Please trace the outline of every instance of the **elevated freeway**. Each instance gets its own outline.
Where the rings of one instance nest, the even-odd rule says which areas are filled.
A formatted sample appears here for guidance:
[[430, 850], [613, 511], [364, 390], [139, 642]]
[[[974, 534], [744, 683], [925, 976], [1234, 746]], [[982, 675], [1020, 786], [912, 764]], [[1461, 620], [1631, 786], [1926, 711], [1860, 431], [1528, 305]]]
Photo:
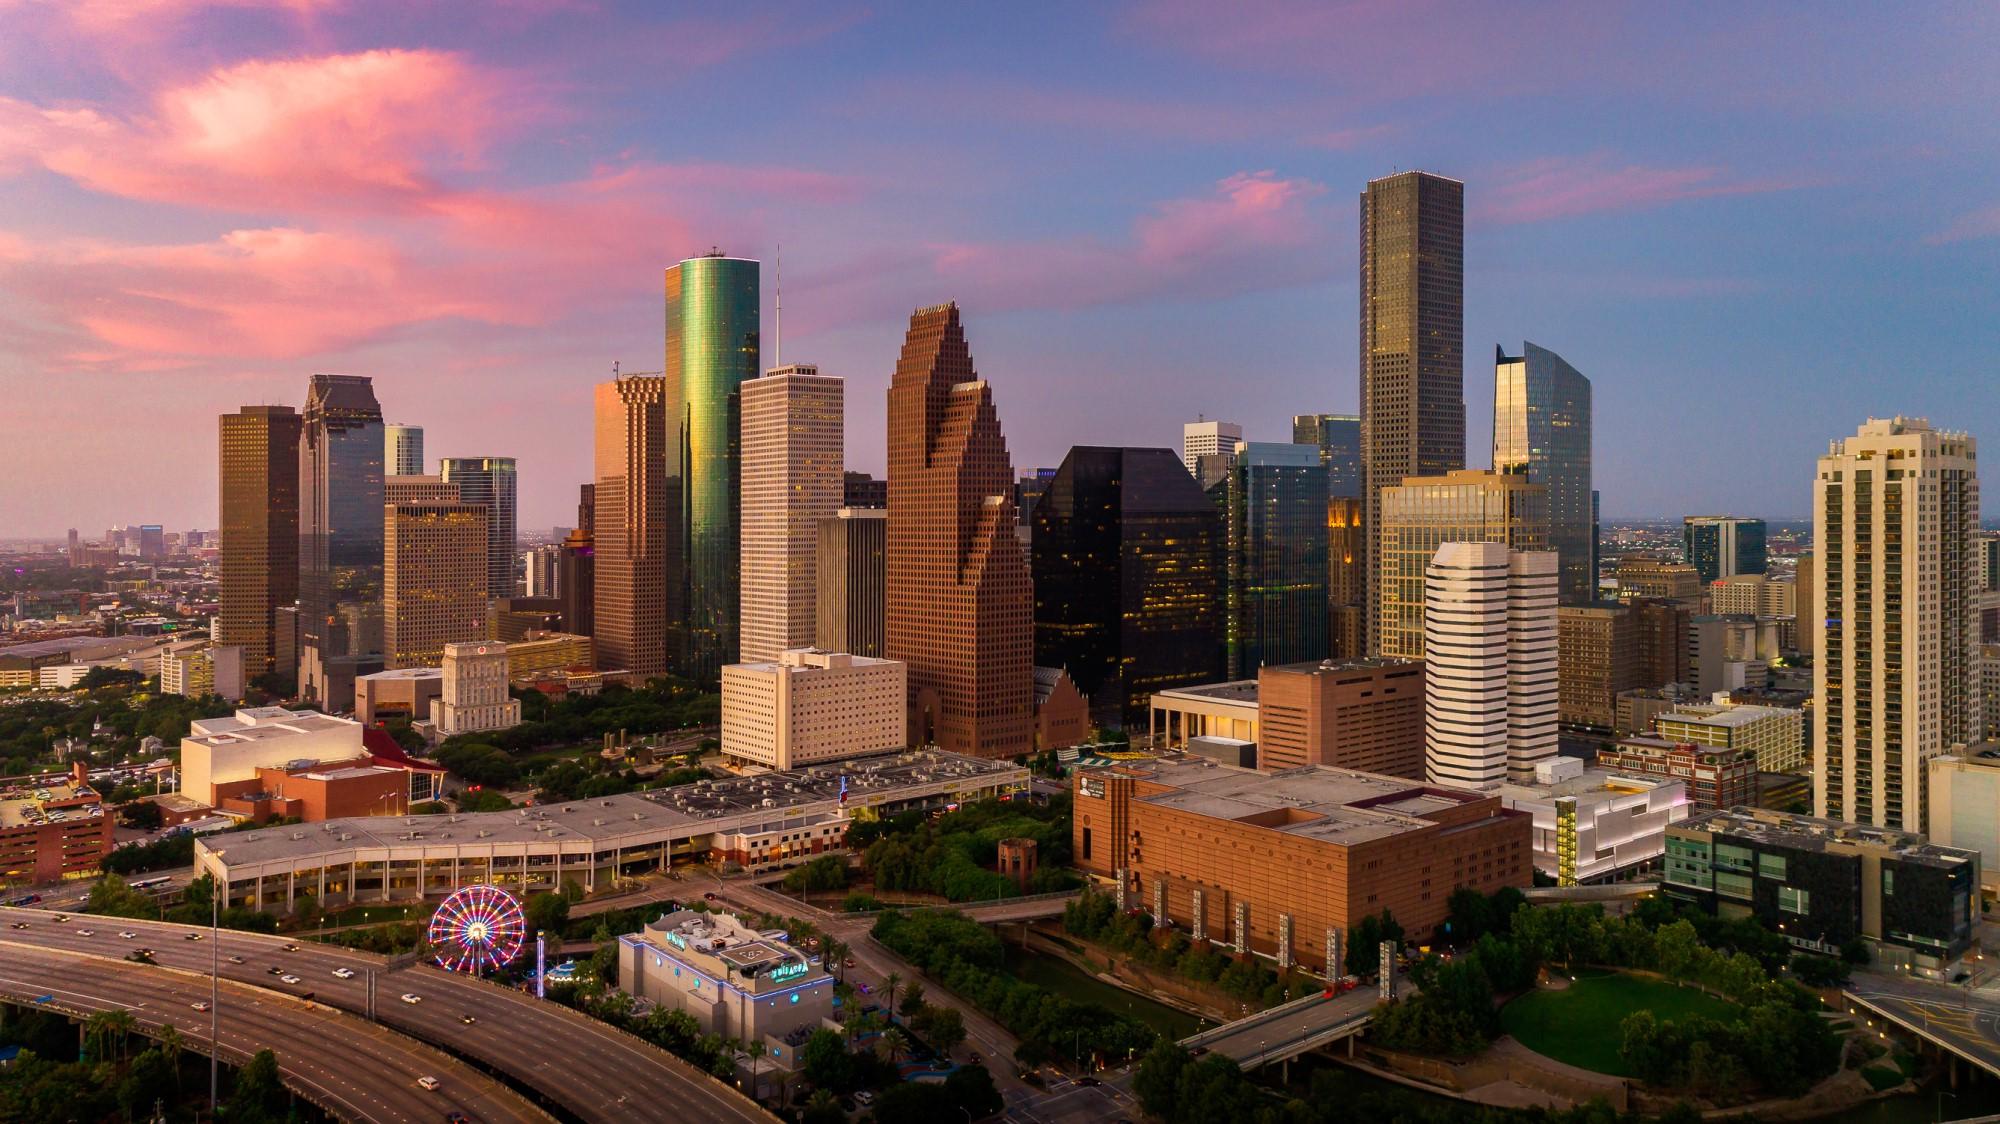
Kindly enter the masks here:
[[[92, 953], [117, 959], [142, 946], [151, 948], [159, 965], [206, 974], [213, 958], [223, 979], [295, 996], [311, 993], [318, 1003], [375, 1020], [393, 1030], [441, 1048], [504, 1077], [560, 1117], [595, 1124], [621, 1124], [667, 1107], [706, 1124], [767, 1124], [776, 1119], [740, 1093], [651, 1044], [553, 1002], [426, 964], [393, 962], [381, 956], [277, 936], [224, 930], [211, 940], [208, 928], [83, 914], [62, 915], [37, 909], [0, 908], [0, 940], [52, 950]], [[283, 984], [279, 973], [295, 975], [299, 984]]]
[[[361, 1019], [319, 1005], [234, 983], [221, 987], [219, 1049], [211, 1051], [209, 1014], [194, 1007], [207, 1004], [211, 991], [207, 979], [157, 967], [8, 941], [0, 943], [0, 998], [81, 1019], [105, 1011], [129, 1011], [140, 1033], [156, 1037], [165, 1025], [174, 1024], [186, 1048], [239, 1066], [259, 1049], [271, 1048], [285, 1084], [301, 1097], [341, 1119], [360, 1121], [435, 1121], [456, 1110], [481, 1121], [547, 1124], [551, 1117], [494, 1078], [443, 1053]], [[434, 1091], [417, 1084], [425, 1076], [438, 1081]]]
[[[1194, 1051], [1220, 1054], [1230, 1058], [1246, 1069], [1288, 1060], [1360, 1034], [1368, 1025], [1379, 996], [1374, 988], [1358, 988], [1329, 999], [1319, 993], [1262, 1011], [1183, 1039], [1180, 1044]], [[1405, 992], [1411, 990], [1404, 980]]]

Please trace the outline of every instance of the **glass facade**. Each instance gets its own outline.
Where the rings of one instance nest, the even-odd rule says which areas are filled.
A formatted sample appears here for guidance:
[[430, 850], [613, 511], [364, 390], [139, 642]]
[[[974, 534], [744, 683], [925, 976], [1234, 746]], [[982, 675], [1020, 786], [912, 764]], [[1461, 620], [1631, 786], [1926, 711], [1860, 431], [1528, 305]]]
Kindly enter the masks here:
[[1113, 728], [1142, 719], [1153, 691], [1211, 682], [1222, 675], [1224, 531], [1215, 508], [1170, 449], [1072, 448], [1035, 506], [1032, 526], [1036, 665], [1065, 669], [1091, 703], [1093, 722]]
[[318, 649], [324, 659], [380, 652], [384, 541], [384, 440], [382, 414], [368, 377], [314, 374], [302, 416], [302, 433], [299, 449], [301, 646]]
[[1500, 543], [1522, 552], [1548, 550], [1548, 505], [1546, 488], [1519, 477], [1470, 470], [1433, 478], [1412, 479], [1382, 491], [1379, 545], [1380, 567], [1370, 580], [1371, 616], [1376, 622], [1377, 655], [1416, 659], [1424, 656], [1425, 574], [1439, 547], [1448, 542]]
[[1358, 498], [1362, 495], [1361, 422], [1359, 415], [1311, 414], [1293, 416], [1293, 443], [1317, 446], [1322, 464], [1327, 467], [1329, 496], [1335, 498]]
[[442, 458], [441, 475], [446, 482], [457, 484], [461, 502], [482, 504], [488, 508], [487, 575], [488, 596], [494, 598], [513, 597], [516, 589], [515, 572], [518, 556], [517, 515], [517, 469], [515, 459], [510, 457]]
[[665, 351], [669, 548], [666, 615], [669, 663], [674, 673], [703, 684], [719, 683], [721, 665], [737, 660], [739, 602], [740, 386], [761, 374], [759, 262], [714, 254], [684, 261], [665, 272]]
[[1590, 382], [1555, 353], [1527, 342], [1520, 357], [1511, 357], [1496, 348], [1492, 465], [1496, 472], [1523, 476], [1547, 489], [1550, 531], [1548, 546], [1559, 554], [1559, 598], [1566, 604], [1584, 604], [1594, 599], [1597, 573], [1594, 494], [1592, 490], [1592, 407]]
[[1726, 576], [1767, 573], [1766, 526], [1764, 520], [1722, 516], [1709, 517], [1687, 517], [1684, 521], [1684, 551], [1687, 562], [1695, 568], [1703, 584], [1713, 583]]
[[1227, 678], [1253, 677], [1260, 666], [1319, 660], [1328, 655], [1327, 618], [1328, 551], [1326, 472], [1314, 448], [1291, 444], [1242, 443], [1230, 475], [1208, 493], [1224, 514], [1226, 526], [1225, 645]]

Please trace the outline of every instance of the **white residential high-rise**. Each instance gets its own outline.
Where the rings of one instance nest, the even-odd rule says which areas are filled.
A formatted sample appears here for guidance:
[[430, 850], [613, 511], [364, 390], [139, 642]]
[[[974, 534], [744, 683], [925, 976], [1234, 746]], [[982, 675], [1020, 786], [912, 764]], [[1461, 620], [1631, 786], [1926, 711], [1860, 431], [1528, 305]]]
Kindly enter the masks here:
[[907, 744], [907, 666], [900, 662], [806, 648], [783, 651], [776, 660], [725, 665], [722, 672], [721, 750], [726, 758], [780, 770], [902, 748]]
[[1814, 496], [1815, 558], [1814, 607], [1799, 607], [1812, 632], [1814, 707], [1811, 713], [1815, 815], [1874, 826], [1920, 832], [1927, 830], [1926, 761], [1957, 743], [1977, 742], [1983, 731], [1976, 604], [1982, 560], [1975, 547], [1979, 518], [1976, 442], [1965, 433], [1934, 430], [1924, 418], [1869, 419], [1854, 436], [1833, 443], [1819, 462]]
[[1558, 716], [1558, 560], [1554, 551], [1518, 552], [1501, 543], [1449, 543], [1441, 545], [1426, 571], [1425, 626], [1426, 656], [1426, 772], [1431, 784], [1486, 791], [1507, 783], [1533, 783], [1537, 764], [1556, 755]]
[[1196, 473], [1198, 456], [1217, 454], [1232, 454], [1242, 437], [1242, 427], [1239, 423], [1204, 420], [1184, 425], [1183, 448], [1182, 459], [1189, 472]]
[[835, 515], [843, 503], [843, 379], [818, 373], [816, 366], [801, 364], [772, 369], [763, 377], [744, 382], [741, 389], [740, 624], [740, 662], [773, 662], [785, 650], [812, 646], [815, 638], [815, 574], [819, 520]]

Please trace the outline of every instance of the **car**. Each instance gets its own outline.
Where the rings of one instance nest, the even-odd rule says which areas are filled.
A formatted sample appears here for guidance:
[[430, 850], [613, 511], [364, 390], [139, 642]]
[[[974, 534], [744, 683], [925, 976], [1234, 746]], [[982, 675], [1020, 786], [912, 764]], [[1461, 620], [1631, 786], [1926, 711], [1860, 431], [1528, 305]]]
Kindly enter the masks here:
[[186, 935], [184, 939], [188, 941], [199, 941], [204, 939], [204, 935], [198, 932], [191, 932]]
[[299, 946], [294, 943], [288, 943], [283, 946], [283, 951], [290, 952], [295, 952], [299, 950]]
[[300, 977], [289, 973], [285, 973], [279, 977], [282, 983], [294, 985], [302, 982]]
[[68, 915], [61, 913], [55, 915], [54, 920], [59, 923], [67, 922], [69, 919]]
[[190, 1005], [195, 1011], [204, 1012], [210, 1010], [210, 1003], [207, 1001], [196, 1001]]
[[119, 932], [119, 937], [126, 940], [136, 939], [136, 933], [128, 930]]
[[971, 1064], [976, 1065], [982, 1064], [982, 1059], [980, 1054], [975, 1051], [970, 1056]]
[[471, 1124], [471, 1119], [465, 1113], [454, 1110], [446, 1114], [445, 1118], [446, 1124]]
[[718, 895], [713, 892], [708, 892], [704, 894], [705, 900], [712, 901], [718, 900]]
[[406, 992], [400, 996], [400, 1000], [404, 1003], [414, 1005], [420, 1003], [422, 998], [419, 994]]
[[875, 1099], [875, 1095], [872, 1091], [864, 1089], [855, 1093], [853, 1098], [858, 1105], [865, 1107], [872, 1105]]
[[30, 927], [28, 923], [24, 922], [13, 922], [10, 927], [17, 930], [24, 930]]
[[94, 930], [87, 928], [80, 928], [76, 930], [78, 935], [86, 937], [94, 936]]
[[355, 973], [352, 969], [343, 967], [332, 970], [332, 975], [337, 978], [344, 979], [350, 979], [354, 977]]
[[1077, 1078], [1076, 1084], [1087, 1087], [1096, 1087], [1102, 1085], [1102, 1081], [1098, 1078], [1087, 1076]]
[[434, 1076], [424, 1075], [417, 1078], [417, 1084], [424, 1089], [434, 1091], [439, 1088], [440, 1082]]
[[134, 955], [150, 957], [154, 955], [154, 951], [149, 947], [141, 947], [135, 950]]
[[844, 968], [851, 969], [855, 966], [855, 961], [850, 957], [843, 958], [842, 965]]
[[472, 1025], [476, 1022], [476, 1018], [472, 1014], [466, 1013], [459, 1016], [459, 1021], [465, 1025]]
[[872, 990], [871, 986], [865, 982], [860, 982], [856, 985], [861, 994], [871, 994]]
[[226, 958], [230, 963], [240, 965], [246, 963], [242, 956], [232, 954]]
[[281, 966], [273, 965], [267, 968], [267, 974], [276, 976], [284, 973], [284, 970]]

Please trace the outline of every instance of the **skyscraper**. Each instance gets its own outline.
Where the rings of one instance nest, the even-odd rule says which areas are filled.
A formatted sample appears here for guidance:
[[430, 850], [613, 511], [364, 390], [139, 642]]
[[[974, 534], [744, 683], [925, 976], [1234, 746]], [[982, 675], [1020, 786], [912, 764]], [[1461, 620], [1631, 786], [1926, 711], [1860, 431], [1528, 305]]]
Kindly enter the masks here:
[[1191, 474], [1198, 474], [1199, 457], [1215, 455], [1233, 457], [1236, 444], [1242, 440], [1242, 427], [1238, 422], [1204, 420], [1184, 424], [1182, 459], [1186, 470]]
[[955, 302], [915, 311], [888, 393], [888, 488], [885, 655], [908, 664], [911, 701], [911, 743], [981, 756], [1010, 758], [1033, 750], [1032, 593], [1027, 560], [1014, 530], [1017, 520], [1010, 497], [1014, 481], [990, 386], [976, 375]]
[[[216, 643], [242, 646], [246, 674], [253, 678], [273, 671], [290, 680], [298, 669], [274, 666], [274, 613], [297, 600], [299, 575], [299, 452], [301, 419], [291, 406], [247, 406], [219, 417], [219, 457], [220, 589]], [[74, 555], [76, 532], [70, 531]]]
[[1253, 678], [1261, 666], [1322, 659], [1328, 655], [1328, 549], [1326, 473], [1315, 448], [1295, 444], [1238, 442], [1234, 463], [1225, 481], [1208, 491], [1224, 515], [1226, 541], [1225, 628], [1226, 672], [1229, 679]]
[[815, 633], [815, 576], [820, 521], [840, 510], [842, 491], [844, 381], [804, 364], [782, 367], [742, 384], [741, 613], [740, 662], [771, 662], [785, 649], [813, 646]]
[[1359, 415], [1323, 414], [1306, 414], [1293, 416], [1293, 443], [1318, 447], [1321, 461], [1327, 468], [1329, 496], [1337, 498], [1358, 498], [1362, 495], [1363, 479], [1360, 440], [1361, 419]]
[[679, 263], [665, 273], [665, 365], [666, 469], [671, 497], [667, 511], [674, 554], [668, 569], [665, 613], [670, 663], [675, 674], [709, 686], [719, 683], [721, 665], [737, 660], [739, 608], [740, 387], [760, 374], [759, 262], [723, 256], [719, 251]]
[[421, 426], [401, 424], [386, 424], [384, 428], [384, 452], [385, 474], [393, 476], [421, 476], [425, 472], [424, 431]]
[[1224, 533], [1217, 511], [1170, 449], [1072, 447], [1036, 505], [1033, 517], [1032, 556], [1036, 665], [1065, 670], [1090, 703], [1093, 720], [1100, 726], [1121, 728], [1129, 721], [1143, 721], [1153, 691], [1214, 681], [1222, 672]]
[[1763, 520], [1723, 515], [1719, 516], [1689, 516], [1684, 518], [1684, 549], [1687, 563], [1695, 568], [1704, 587], [1727, 576], [1767, 573], [1766, 526]]
[[422, 501], [385, 504], [384, 659], [390, 668], [438, 666], [447, 643], [485, 639], [487, 625], [489, 520], [493, 510], [483, 503]]
[[632, 376], [597, 385], [595, 401], [595, 480], [592, 486], [594, 595], [592, 629], [600, 669], [630, 671], [641, 680], [668, 673], [667, 628], [668, 579], [675, 545], [668, 518], [674, 484], [667, 473], [666, 379], [661, 376]]
[[457, 485], [461, 502], [484, 504], [489, 510], [487, 525], [489, 538], [485, 556], [488, 568], [487, 587], [491, 597], [512, 597], [515, 593], [515, 571], [518, 555], [517, 524], [517, 502], [518, 486], [516, 462], [513, 457], [466, 457], [462, 458], [442, 458], [440, 475], [445, 482]]
[[[70, 528], [67, 535], [67, 557], [68, 565], [75, 567], [81, 565], [82, 559], [82, 549], [78, 529]], [[296, 465], [294, 460], [293, 476], [295, 482]]]
[[1475, 470], [1411, 479], [1380, 492], [1379, 566], [1370, 583], [1371, 617], [1378, 621], [1377, 655], [1422, 659], [1426, 634], [1424, 617], [1426, 572], [1439, 547], [1448, 542], [1496, 542], [1520, 551], [1546, 551], [1548, 532], [1547, 489], [1522, 477]]
[[815, 570], [815, 646], [827, 651], [880, 658], [885, 650], [886, 514], [885, 509], [844, 507], [819, 521]]
[[1583, 605], [1595, 600], [1597, 581], [1595, 518], [1592, 483], [1592, 389], [1589, 381], [1558, 355], [1527, 341], [1520, 356], [1510, 357], [1496, 347], [1492, 466], [1497, 473], [1521, 475], [1547, 489], [1550, 531], [1548, 545], [1559, 557], [1561, 598], [1564, 604]]
[[1812, 716], [1814, 814], [1882, 827], [1925, 832], [1927, 761], [1957, 743], [1976, 743], [1982, 736], [1977, 619], [1974, 609], [1981, 560], [1973, 546], [1980, 519], [1975, 441], [1964, 433], [1935, 430], [1924, 418], [1869, 419], [1854, 436], [1833, 443], [1818, 463], [1814, 500], [1815, 607], [1799, 609], [1812, 633], [1814, 704]]
[[[1363, 523], [1368, 545], [1367, 582], [1372, 586], [1381, 570], [1381, 492], [1412, 477], [1439, 475], [1465, 466], [1465, 430], [1463, 388], [1463, 183], [1427, 173], [1407, 172], [1370, 182], [1360, 200], [1360, 370], [1361, 436], [1365, 503]], [[1371, 653], [1381, 652], [1380, 598], [1369, 597], [1368, 642]]]
[[1441, 544], [1425, 574], [1426, 720], [1427, 775], [1433, 784], [1486, 791], [1508, 782], [1533, 783], [1537, 763], [1556, 756], [1558, 737], [1558, 653], [1557, 558], [1552, 552], [1519, 552], [1495, 542]]
[[595, 586], [594, 485], [581, 485], [577, 525], [571, 530], [562, 545], [559, 566], [558, 586], [565, 630], [575, 635], [588, 636], [593, 635]]
[[[381, 411], [368, 376], [312, 375], [301, 420], [302, 432], [299, 448], [300, 529], [300, 691], [306, 699], [341, 708], [353, 668], [329, 674], [331, 663], [379, 654], [382, 649], [381, 618], [384, 535], [384, 443]], [[329, 684], [338, 686], [331, 697], [326, 690]]]

